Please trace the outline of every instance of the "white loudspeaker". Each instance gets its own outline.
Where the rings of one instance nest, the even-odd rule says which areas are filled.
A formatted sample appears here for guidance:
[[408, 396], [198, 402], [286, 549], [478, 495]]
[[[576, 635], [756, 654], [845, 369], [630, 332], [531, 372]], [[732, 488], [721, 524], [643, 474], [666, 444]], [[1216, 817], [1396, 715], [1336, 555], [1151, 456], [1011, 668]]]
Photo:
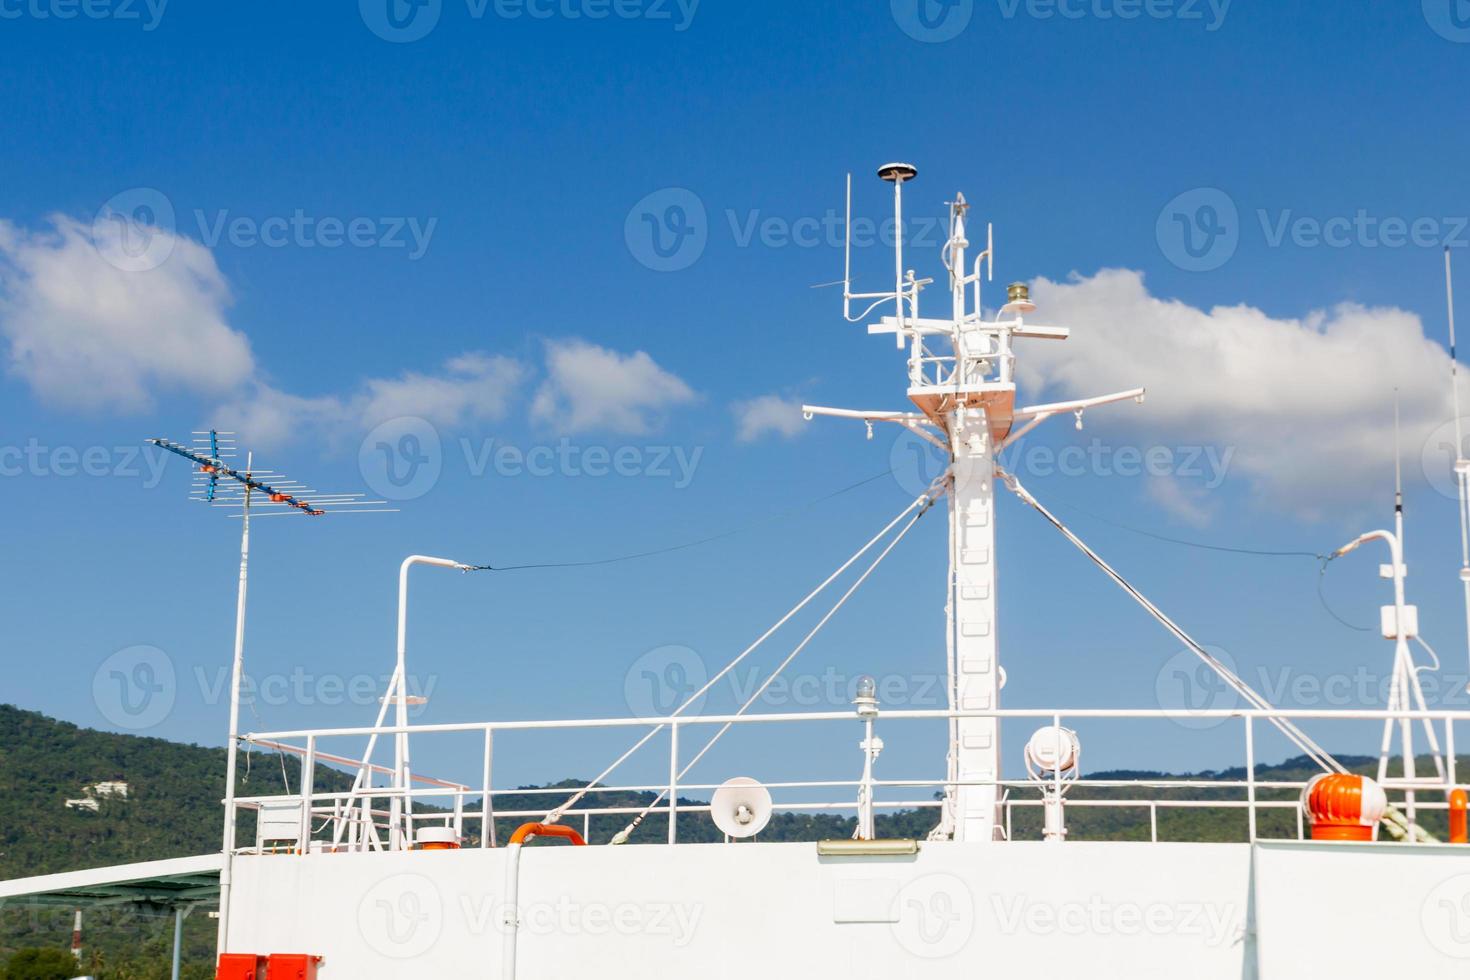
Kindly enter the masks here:
[[767, 825], [772, 815], [772, 799], [769, 791], [756, 780], [746, 777], [736, 777], [727, 781], [716, 790], [711, 801], [711, 813], [715, 824], [726, 835], [733, 838], [746, 838], [760, 833]]

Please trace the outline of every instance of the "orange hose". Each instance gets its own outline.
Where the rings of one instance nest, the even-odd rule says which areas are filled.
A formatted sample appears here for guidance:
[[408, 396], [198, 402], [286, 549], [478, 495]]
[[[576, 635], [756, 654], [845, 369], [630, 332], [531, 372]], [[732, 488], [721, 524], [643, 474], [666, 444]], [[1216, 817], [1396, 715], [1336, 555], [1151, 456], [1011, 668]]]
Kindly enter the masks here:
[[1470, 843], [1470, 829], [1467, 829], [1467, 809], [1470, 809], [1470, 797], [1464, 789], [1456, 789], [1450, 794], [1449, 803], [1449, 815], [1450, 837], [1451, 843], [1462, 844]]
[[509, 844], [522, 844], [537, 836], [558, 837], [568, 839], [576, 846], [585, 846], [586, 842], [579, 833], [572, 828], [561, 825], [532, 823], [522, 824], [513, 834], [510, 839]]

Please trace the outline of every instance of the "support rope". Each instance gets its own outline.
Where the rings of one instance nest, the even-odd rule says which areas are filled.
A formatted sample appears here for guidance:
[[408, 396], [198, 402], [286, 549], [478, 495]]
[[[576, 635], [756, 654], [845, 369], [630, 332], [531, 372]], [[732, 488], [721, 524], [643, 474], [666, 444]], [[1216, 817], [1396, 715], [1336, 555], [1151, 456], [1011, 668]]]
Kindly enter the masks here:
[[[1171, 633], [1208, 665], [1242, 697], [1259, 710], [1274, 711], [1274, 706], [1214, 657], [1145, 596], [1129, 583], [1027, 491], [1013, 475], [997, 469], [1008, 488], [1047, 520]], [[1326, 772], [1346, 773], [1347, 769], [1288, 719], [1271, 717], [1269, 721]], [[1382, 821], [1392, 837], [1402, 840], [1412, 837], [1417, 842], [1436, 842], [1434, 838], [1416, 824], [1410, 822], [1395, 805], [1390, 804]]]
[[[1039, 513], [1144, 609], [1223, 679], [1238, 694], [1259, 710], [1274, 710], [1272, 705], [1196, 641], [1156, 605], [1125, 579], [1022, 486], [1015, 476], [1003, 470], [998, 470], [1008, 489]], [[1325, 771], [1346, 772], [1345, 768], [1308, 736], [1287, 719], [1271, 718], [1274, 725]]]
[[[864, 583], [889, 554], [933, 505], [933, 499], [918, 511], [867, 567], [845, 592], [751, 696], [736, 711], [736, 716], [742, 716], [754, 705], [770, 686], [806, 647], [815, 636]], [[610, 842], [615, 845], [625, 843], [642, 822], [669, 794], [665, 788], [621, 831]], [[676, 776], [680, 781], [686, 776], [734, 725], [735, 721], [726, 721]]]
[[[943, 486], [932, 486], [911, 503], [819, 585], [785, 614], [780, 619], [671, 713], [671, 717], [679, 716], [702, 697], [791, 619], [893, 530], [900, 522], [917, 508], [930, 506], [944, 491]], [[542, 819], [542, 823], [557, 823], [568, 809], [580, 802], [586, 795], [667, 726], [660, 723], [643, 736], [598, 775], [559, 806], [549, 811]]]

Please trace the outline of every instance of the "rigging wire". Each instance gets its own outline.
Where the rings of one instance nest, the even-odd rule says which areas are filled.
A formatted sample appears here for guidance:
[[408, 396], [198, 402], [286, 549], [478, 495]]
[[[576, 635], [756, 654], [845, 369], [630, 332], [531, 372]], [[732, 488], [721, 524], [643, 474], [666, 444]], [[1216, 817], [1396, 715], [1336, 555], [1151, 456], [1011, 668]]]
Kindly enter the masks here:
[[1328, 567], [1337, 555], [1300, 550], [1271, 550], [1218, 545], [1165, 535], [1108, 518], [1066, 501], [1057, 501], [1058, 505], [1114, 528], [1162, 542], [1194, 549], [1247, 556], [1264, 557], [1294, 557], [1313, 558], [1320, 562], [1316, 593], [1320, 604], [1330, 617], [1346, 628], [1359, 632], [1373, 632], [1372, 627], [1360, 626], [1349, 621], [1333, 609], [1325, 594], [1325, 578]]
[[1326, 558], [1322, 563], [1318, 578], [1317, 595], [1324, 610], [1335, 620], [1346, 628], [1359, 632], [1373, 632], [1373, 628], [1354, 624], [1340, 615], [1332, 608], [1325, 595], [1325, 577], [1331, 558]]
[[747, 523], [720, 533], [679, 544], [646, 551], [599, 559], [553, 562], [530, 563], [511, 565], [478, 565], [466, 567], [465, 571], [512, 571], [538, 569], [572, 568], [601, 566], [664, 555], [696, 547], [734, 536], [764, 525], [775, 522], [862, 487], [892, 474], [891, 468], [804, 503]]
[[[1259, 710], [1271, 710], [1273, 706], [1204, 648], [1115, 570], [1026, 490], [1013, 475], [998, 469], [1008, 488], [1039, 513], [1091, 560], [1111, 579], [1171, 633], [1207, 664], [1240, 695]], [[1271, 716], [1267, 720], [1327, 772], [1346, 772], [1345, 767], [1287, 718]], [[1423, 828], [1406, 817], [1392, 802], [1387, 808], [1382, 819], [1390, 834], [1399, 840], [1410, 839], [1422, 842], [1434, 842], [1433, 838]]]
[[[945, 492], [941, 478], [926, 491], [909, 504], [882, 529], [744, 650], [718, 672], [671, 713], [671, 717], [678, 716], [711, 690], [737, 666], [884, 538], [916, 508], [929, 506]], [[558, 822], [565, 811], [578, 802], [647, 743], [666, 726], [658, 723], [599, 774], [561, 804], [548, 812], [540, 822], [549, 824]]]
[[[1078, 537], [1026, 490], [1012, 474], [998, 470], [1009, 489], [1040, 514], [1163, 626], [1209, 666], [1244, 699], [1260, 710], [1272, 710], [1271, 704], [1210, 653]], [[1326, 771], [1344, 772], [1344, 767], [1287, 718], [1270, 717], [1270, 722]]]
[[[862, 573], [756, 690], [746, 700], [734, 715], [742, 716], [758, 701], [781, 674], [809, 644], [817, 634], [864, 583], [889, 554], [933, 505], [935, 499], [930, 499], [880, 552]], [[611, 844], [624, 844], [645, 818], [669, 794], [666, 787], [619, 833], [612, 838]], [[724, 723], [677, 775], [681, 781], [735, 724], [733, 720]]]

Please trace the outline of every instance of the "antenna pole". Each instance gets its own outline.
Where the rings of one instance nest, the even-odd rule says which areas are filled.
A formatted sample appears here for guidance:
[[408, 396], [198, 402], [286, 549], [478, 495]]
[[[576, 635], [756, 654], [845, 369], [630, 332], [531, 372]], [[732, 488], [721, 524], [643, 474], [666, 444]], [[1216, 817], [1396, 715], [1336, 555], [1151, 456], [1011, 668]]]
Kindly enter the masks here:
[[[243, 502], [241, 548], [234, 647], [231, 680], [223, 839], [223, 861], [220, 880], [220, 901], [218, 935], [218, 952], [227, 952], [233, 857], [236, 840], [236, 816], [234, 803], [236, 790], [240, 695], [242, 681], [248, 582], [250, 520], [253, 486], [247, 481], [244, 491]], [[246, 470], [247, 478], [253, 467], [253, 454], [247, 454]]]
[[[275, 471], [254, 471], [252, 454], [247, 454], [244, 471], [234, 469], [224, 461], [235, 456], [233, 438], [221, 440], [222, 433], [212, 430], [196, 433], [191, 445], [154, 437], [146, 442], [196, 465], [193, 499], [234, 512], [242, 519], [236, 625], [231, 676], [220, 885], [220, 906], [217, 933], [217, 953], [228, 952], [233, 863], [237, 832], [236, 791], [241, 695], [247, 602], [251, 519], [256, 506], [264, 507], [263, 518], [298, 513], [313, 517], [325, 516], [327, 509], [348, 513], [378, 513], [360, 508], [385, 502], [365, 499], [358, 493], [320, 493]], [[303, 815], [309, 813], [310, 799], [302, 797]], [[302, 847], [309, 845], [309, 834], [303, 834]]]
[[1451, 256], [1450, 248], [1444, 250], [1446, 294], [1450, 344], [1452, 395], [1454, 411], [1455, 457], [1454, 469], [1458, 492], [1462, 556], [1460, 578], [1463, 584], [1467, 631], [1467, 644], [1470, 644], [1470, 460], [1465, 459], [1463, 427], [1458, 381], [1458, 367]]
[[896, 281], [895, 288], [896, 314], [901, 335], [905, 319], [904, 300], [903, 237], [902, 188], [904, 181], [901, 177], [894, 180], [895, 196], [894, 200], [895, 222], [894, 232], [895, 244], [895, 265]]
[[850, 319], [851, 280], [851, 225], [852, 203], [852, 176], [850, 171], [847, 175], [846, 188], [846, 208], [844, 254], [845, 261], [844, 270], [844, 317]]
[[1401, 548], [1404, 544], [1404, 513], [1402, 473], [1401, 420], [1400, 396], [1397, 387], [1395, 391], [1394, 413], [1395, 508], [1396, 532]]
[[1448, 318], [1452, 377], [1452, 394], [1455, 413], [1456, 450], [1457, 457], [1463, 455], [1461, 447], [1462, 425], [1460, 414], [1460, 401], [1458, 389], [1458, 370], [1452, 277], [1451, 251], [1447, 246], [1444, 251]]

